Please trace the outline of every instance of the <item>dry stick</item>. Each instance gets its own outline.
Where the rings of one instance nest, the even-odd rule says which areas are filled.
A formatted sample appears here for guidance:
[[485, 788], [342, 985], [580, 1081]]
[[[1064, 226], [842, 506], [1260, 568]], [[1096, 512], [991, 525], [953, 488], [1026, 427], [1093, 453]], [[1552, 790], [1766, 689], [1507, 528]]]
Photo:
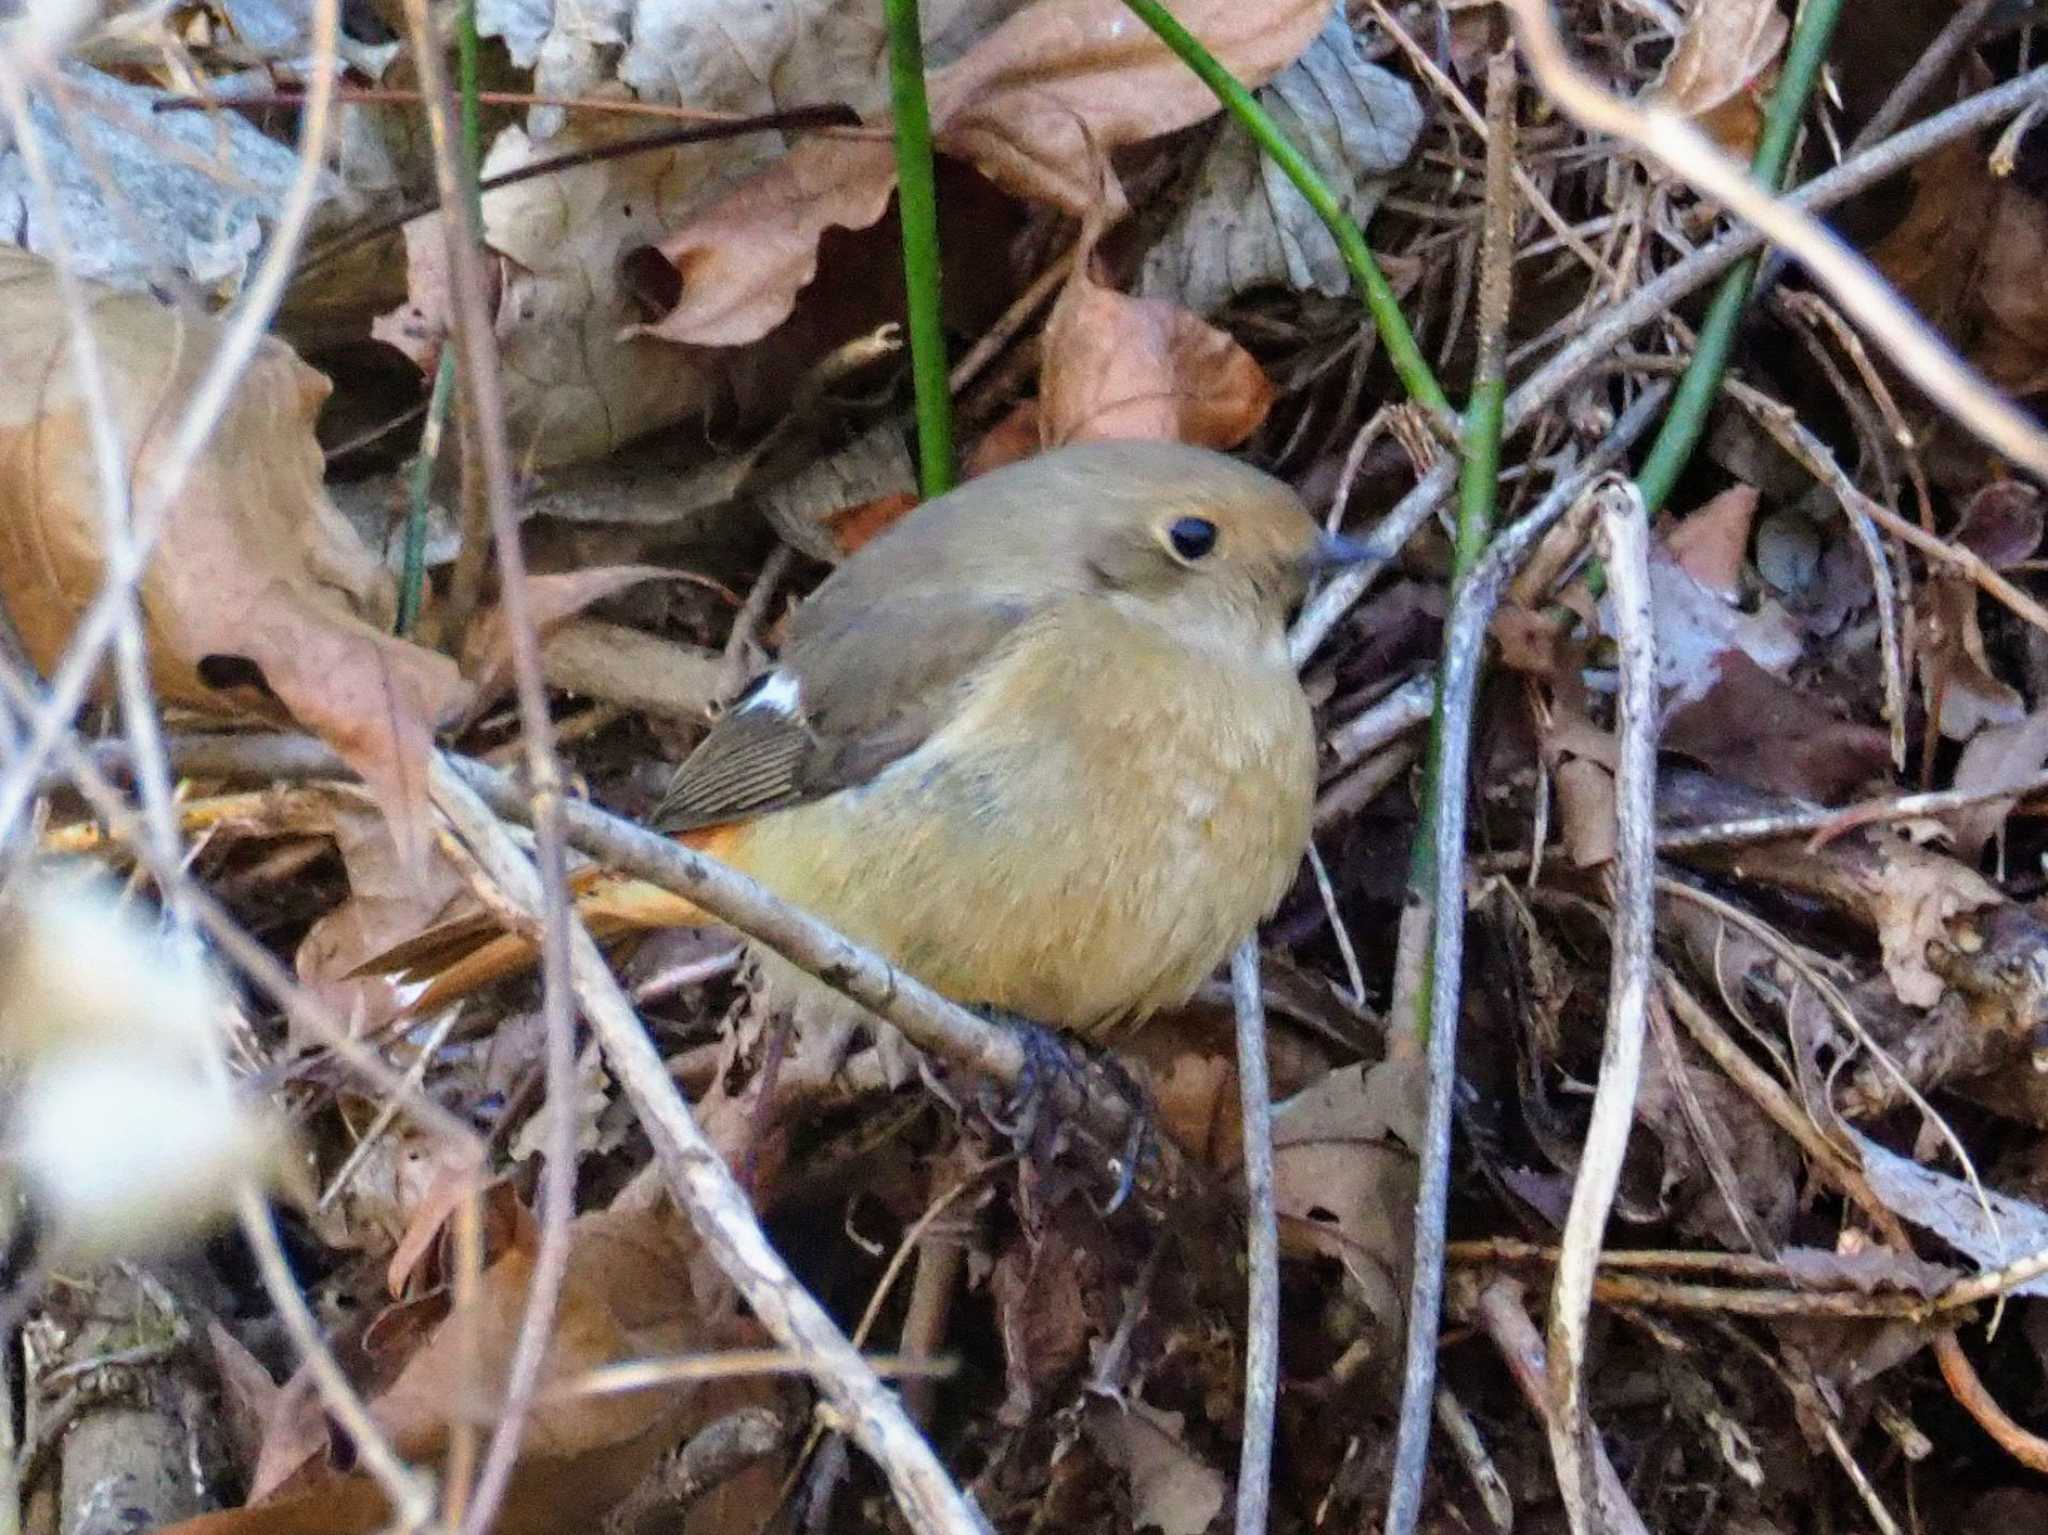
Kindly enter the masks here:
[[1598, 1486], [1589, 1449], [1593, 1434], [1584, 1399], [1583, 1373], [1594, 1278], [1604, 1229], [1619, 1182], [1641, 1071], [1652, 957], [1657, 705], [1655, 638], [1650, 596], [1647, 516], [1639, 494], [1630, 484], [1603, 497], [1601, 531], [1617, 645], [1619, 762], [1616, 773], [1617, 846], [1612, 875], [1613, 930], [1608, 1015], [1599, 1076], [1578, 1175], [1561, 1240], [1549, 1317], [1549, 1377], [1555, 1411], [1548, 1426], [1561, 1486], [1575, 1535], [1593, 1535], [1607, 1526], [1597, 1513]]
[[[401, 1461], [321, 1339], [317, 1323], [296, 1286], [260, 1193], [246, 1179], [235, 1200], [238, 1219], [257, 1261], [260, 1278], [311, 1374], [323, 1405], [359, 1444], [365, 1470], [384, 1492], [396, 1516], [406, 1528], [417, 1528], [432, 1513], [432, 1488]], [[246, 937], [190, 880], [177, 857], [158, 864], [153, 839], [66, 732], [56, 743], [59, 755], [75, 768], [78, 787], [150, 869], [162, 890], [220, 938], [224, 928], [246, 941]], [[25, 714], [34, 696], [11, 666], [0, 663], [0, 685]], [[248, 941], [274, 970], [278, 967], [260, 947]], [[460, 1133], [473, 1146], [475, 1137], [462, 1127]], [[435, 1105], [433, 1113], [449, 1118]], [[208, 1064], [220, 1067], [217, 1055]]]
[[[73, 255], [40, 132], [29, 115], [25, 86], [13, 67], [0, 56], [0, 96], [29, 177], [35, 206], [50, 245], [49, 256], [65, 317], [73, 379], [84, 401], [97, 485], [101, 538], [111, 560], [140, 565], [132, 536], [128, 455], [112, 400], [107, 372], [82, 286], [73, 269]], [[142, 623], [134, 587], [122, 588], [113, 636], [119, 699], [147, 829], [158, 863], [176, 862], [180, 841], [159, 721], [150, 687]], [[185, 920], [182, 909], [173, 905], [174, 920], [183, 935]]]
[[518, 527], [495, 332], [484, 302], [487, 284], [453, 131], [450, 86], [426, 0], [406, 0], [404, 9], [428, 125], [454, 302], [454, 336], [462, 365], [462, 386], [481, 475], [497, 559], [501, 607], [510, 642], [541, 882], [541, 960], [548, 1131], [538, 1202], [539, 1233], [524, 1311], [508, 1371], [502, 1411], [462, 1521], [463, 1535], [480, 1535], [495, 1518], [512, 1474], [550, 1335], [568, 1258], [568, 1227], [574, 1212], [577, 1137], [572, 1102], [578, 1087], [568, 979], [570, 913], [561, 818], [562, 786]]
[[[1988, 16], [2001, 0], [1965, 0], [1875, 113], [1849, 142], [1846, 153], [1852, 157], [1882, 139], [1911, 111], [1974, 40]], [[1760, 292], [1772, 289], [1790, 258], [1779, 252], [1764, 265], [1757, 285]]]
[[[1426, 78], [1439, 96], [1447, 102], [1484, 146], [1491, 147], [1491, 133], [1487, 123], [1464, 92], [1390, 10], [1384, 0], [1368, 0], [1378, 22], [1415, 69]], [[1556, 233], [1561, 244], [1584, 262], [1596, 280], [1614, 287], [1622, 281], [1597, 250], [1588, 244], [1567, 222], [1517, 158], [1509, 168], [1515, 187], [1541, 219]]]
[[[269, 251], [206, 368], [138, 505], [129, 502], [125, 467], [104, 462], [112, 424], [89, 327], [73, 336], [88, 352], [80, 362], [92, 411], [104, 495], [111, 496], [105, 578], [39, 708], [26, 715], [31, 735], [0, 782], [0, 842], [19, 815], [51, 751], [71, 751], [69, 725], [110, 637], [124, 648], [117, 655], [127, 689], [140, 655], [135, 593], [155, 538], [257, 346], [279, 299], [323, 169], [338, 25], [338, 0], [319, 0], [313, 11], [314, 54], [319, 64], [308, 100], [297, 172], [280, 209]], [[328, 1408], [362, 1449], [365, 1468], [385, 1491], [400, 1524], [415, 1529], [432, 1514], [432, 1488], [397, 1457], [319, 1336], [318, 1324], [300, 1294], [259, 1191], [246, 1179], [236, 1193], [236, 1210], [267, 1290]], [[167, 776], [161, 742], [155, 735], [153, 706], [145, 694], [140, 700], [124, 697], [130, 741], [150, 809], [150, 830], [132, 837], [174, 908], [194, 909], [178, 861], [176, 823], [168, 818]], [[0, 58], [0, 86], [11, 116], [26, 109], [19, 79]], [[57, 274], [69, 307], [83, 305], [67, 270]], [[19, 134], [26, 156], [40, 156], [39, 140]], [[207, 1065], [225, 1075], [224, 1061], [213, 1055]]]
[[[1003, 1085], [1015, 1085], [1024, 1069], [1024, 1049], [1014, 1033], [958, 1006], [804, 911], [781, 900], [739, 871], [592, 805], [569, 800], [563, 810], [568, 837], [579, 852], [683, 896], [735, 931], [771, 949], [903, 1031], [913, 1044]], [[305, 735], [174, 736], [168, 744], [173, 763], [188, 776], [351, 779], [356, 775], [324, 743]], [[1122, 1144], [1131, 1127], [1131, 1107], [1093, 1078], [1074, 1085], [1061, 1073], [1052, 1107], [1081, 1121], [1111, 1144]], [[483, 763], [449, 754], [448, 765], [499, 815], [523, 823], [533, 807], [516, 781]], [[119, 762], [121, 753], [110, 744], [98, 753], [101, 761]]]
[[[1518, 431], [1631, 334], [1767, 242], [1764, 232], [1742, 225], [1669, 268], [1618, 303], [1599, 312], [1591, 323], [1511, 392], [1506, 409], [1506, 431]], [[1780, 200], [1787, 209], [1810, 210], [1831, 206], [1882, 181], [1935, 150], [2029, 106], [2048, 92], [2047, 65], [1920, 122], [1804, 185]], [[1320, 646], [1348, 610], [1371, 588], [1388, 562], [1441, 503], [1455, 483], [1455, 466], [1442, 463], [1399, 500], [1371, 534], [1374, 556], [1338, 574], [1307, 603], [1290, 636], [1290, 652], [1299, 665]]]
[[[989, 1526], [951, 1480], [898, 1401], [776, 1254], [724, 1161], [699, 1129], [598, 948], [579, 922], [571, 930], [571, 963], [577, 998], [652, 1143], [671, 1192], [729, 1279], [778, 1344], [804, 1357], [822, 1394], [843, 1421], [838, 1426], [854, 1438], [885, 1474], [910, 1525], [924, 1535], [986, 1535]], [[429, 793], [509, 898], [536, 917], [543, 898], [531, 864], [449, 758], [437, 753], [430, 768]]]
[[[1478, 1297], [1474, 1310], [1527, 1402], [1554, 1431], [1554, 1415], [1547, 1387], [1547, 1371], [1544, 1344], [1524, 1310], [1522, 1285], [1517, 1280], [1502, 1278], [1488, 1284]], [[1596, 1444], [1593, 1448], [1594, 1473], [1598, 1480], [1603, 1505], [1613, 1517], [1613, 1535], [1648, 1535], [1648, 1530], [1634, 1508], [1604, 1448]]]
[[[1499, 534], [1455, 592], [1446, 625], [1439, 691], [1446, 727], [1439, 761], [1435, 823], [1427, 831], [1438, 851], [1431, 960], [1434, 978], [1427, 1042], [1428, 1099], [1415, 1218], [1414, 1267], [1409, 1304], [1400, 1420], [1385, 1528], [1389, 1535], [1408, 1535], [1420, 1511], [1434, 1393], [1438, 1321], [1441, 1307], [1445, 1209], [1448, 1195], [1464, 915], [1465, 837], [1471, 746], [1470, 728], [1449, 728], [1471, 718], [1488, 623], [1507, 584], [1539, 539], [1574, 503], [1555, 493]], [[1644, 402], [1661, 403], [1661, 391], [1651, 390], [1629, 412], [1638, 431], [1652, 413]]]
[[[334, 86], [332, 69], [319, 70], [308, 93], [296, 171], [277, 212], [269, 248], [220, 339], [142, 490], [130, 507], [130, 539], [107, 552], [101, 588], [74, 629], [68, 649], [52, 675], [43, 704], [27, 722], [27, 736], [0, 775], [0, 845], [8, 840], [60, 735], [68, 729], [99, 669], [101, 658], [140, 579], [165, 518], [228, 403], [279, 302], [323, 176]], [[339, 0], [317, 0], [312, 12], [314, 57], [331, 62], [337, 37]], [[0, 79], [14, 79], [12, 72], [0, 68]]]
[[1899, 297], [1869, 263], [1816, 220], [1752, 182], [1746, 172], [1676, 113], [1659, 105], [1641, 109], [1607, 92], [1571, 61], [1545, 0], [1503, 0], [1515, 17], [1518, 39], [1536, 74], [1560, 106], [1587, 129], [1629, 141], [1794, 254], [1849, 315], [1861, 322], [1907, 376], [1984, 442], [2038, 476], [2048, 479], [2048, 432], [1971, 369]]
[[[1414, 1269], [1409, 1306], [1403, 1388], [1387, 1523], [1388, 1532], [1412, 1530], [1420, 1506], [1434, 1393], [1436, 1336], [1441, 1300], [1458, 1006], [1462, 965], [1464, 834], [1471, 731], [1448, 731], [1439, 773], [1435, 823], [1429, 830], [1439, 852], [1434, 908], [1433, 991], [1429, 1038], [1429, 1096], [1415, 1218]], [[1480, 656], [1491, 616], [1507, 584], [1539, 540], [1652, 422], [1670, 390], [1661, 382], [1643, 391], [1580, 470], [1554, 487], [1537, 506], [1496, 537], [1456, 593], [1446, 624], [1440, 688], [1447, 720], [1472, 711]]]
[[1267, 1530], [1278, 1372], [1279, 1264], [1271, 1124], [1271, 1099], [1257, 937], [1248, 934], [1231, 956], [1231, 972], [1242, 1121], [1247, 1229], [1248, 1303], [1245, 1370], [1246, 1384], [1236, 1509], [1237, 1535], [1262, 1535]]
[[[1864, 1212], [1895, 1251], [1912, 1253], [1911, 1241], [1896, 1214], [1875, 1193], [1857, 1162], [1829, 1140], [1780, 1084], [1752, 1060], [1668, 968], [1659, 972], [1665, 996], [1696, 1042], [1816, 1164], [1832, 1184]], [[2014, 1422], [1983, 1387], [1953, 1331], [1938, 1334], [1933, 1344], [1941, 1371], [1957, 1402], [2015, 1459], [2037, 1471], [2048, 1472], [2048, 1443]]]

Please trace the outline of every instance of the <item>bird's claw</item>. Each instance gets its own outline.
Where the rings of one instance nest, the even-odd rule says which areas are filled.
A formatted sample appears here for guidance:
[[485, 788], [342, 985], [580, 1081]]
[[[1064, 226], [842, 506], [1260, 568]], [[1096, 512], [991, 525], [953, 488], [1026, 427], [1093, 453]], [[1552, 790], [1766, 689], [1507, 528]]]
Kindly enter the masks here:
[[1112, 1162], [1118, 1181], [1107, 1202], [1097, 1207], [1102, 1216], [1112, 1215], [1128, 1200], [1150, 1141], [1152, 1127], [1144, 1093], [1113, 1054], [1088, 1050], [1045, 1026], [1000, 1009], [976, 1007], [976, 1014], [1016, 1031], [1023, 1048], [1023, 1068], [1000, 1110], [983, 1104], [989, 1123], [1022, 1153], [1048, 1157], [1056, 1150], [1052, 1134], [1062, 1126], [1057, 1112], [1061, 1086], [1068, 1088], [1073, 1102], [1086, 1098], [1086, 1074], [1098, 1070], [1110, 1077], [1115, 1092], [1130, 1109], [1130, 1122], [1122, 1149]]

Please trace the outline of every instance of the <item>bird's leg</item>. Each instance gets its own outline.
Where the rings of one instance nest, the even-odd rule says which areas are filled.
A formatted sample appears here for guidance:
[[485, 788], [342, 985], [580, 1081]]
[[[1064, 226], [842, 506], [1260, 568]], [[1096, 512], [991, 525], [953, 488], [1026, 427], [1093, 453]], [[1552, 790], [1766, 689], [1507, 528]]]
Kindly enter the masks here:
[[1040, 1128], [1048, 1086], [1076, 1078], [1082, 1069], [1063, 1036], [1036, 1021], [994, 1006], [978, 1005], [970, 1009], [983, 1018], [1013, 1031], [1018, 1036], [1023, 1052], [1023, 1068], [1001, 1111], [983, 1105], [991, 1124], [1021, 1150], [1033, 1146]]
[[1131, 1192], [1152, 1130], [1145, 1094], [1112, 1051], [1089, 1049], [1070, 1036], [1006, 1010], [979, 1005], [971, 1010], [1018, 1033], [1025, 1061], [1005, 1107], [1008, 1121], [984, 1104], [989, 1122], [1021, 1151], [1049, 1157], [1056, 1149], [1049, 1134], [1042, 1142], [1040, 1130], [1058, 1131], [1062, 1123], [1056, 1113], [1048, 1123], [1045, 1111], [1049, 1103], [1057, 1105], [1060, 1086], [1067, 1086], [1078, 1100], [1086, 1095], [1086, 1073], [1096, 1068], [1109, 1077], [1113, 1090], [1130, 1109], [1130, 1124], [1121, 1153], [1114, 1161], [1119, 1183], [1100, 1212], [1106, 1217], [1120, 1208]]

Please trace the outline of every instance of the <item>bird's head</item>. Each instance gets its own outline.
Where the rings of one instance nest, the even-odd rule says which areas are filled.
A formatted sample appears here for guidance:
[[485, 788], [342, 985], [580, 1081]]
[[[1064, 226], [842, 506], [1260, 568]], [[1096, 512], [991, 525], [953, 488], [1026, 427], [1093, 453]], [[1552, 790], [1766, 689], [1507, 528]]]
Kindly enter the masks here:
[[1362, 545], [1325, 534], [1290, 487], [1258, 469], [1209, 450], [1165, 441], [1107, 441], [1068, 446], [1001, 472], [1038, 479], [1028, 536], [1042, 543], [1049, 564], [1073, 564], [1084, 585], [1198, 643], [1246, 643], [1271, 649], [1317, 570], [1361, 557]]

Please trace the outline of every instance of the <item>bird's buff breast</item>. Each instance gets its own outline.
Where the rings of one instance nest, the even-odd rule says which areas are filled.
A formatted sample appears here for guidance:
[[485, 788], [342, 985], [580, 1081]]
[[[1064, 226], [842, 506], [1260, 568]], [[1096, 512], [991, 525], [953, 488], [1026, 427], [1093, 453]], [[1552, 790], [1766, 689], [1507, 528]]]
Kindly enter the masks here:
[[1165, 632], [1099, 608], [1040, 621], [972, 683], [964, 705], [937, 734], [864, 787], [765, 817], [748, 827], [744, 863], [760, 879], [957, 1001], [998, 1007], [1055, 1026], [1089, 1032], [1184, 1001], [1286, 891], [1307, 842], [1315, 763], [1308, 706], [1277, 645], [1258, 658], [1182, 646]]

